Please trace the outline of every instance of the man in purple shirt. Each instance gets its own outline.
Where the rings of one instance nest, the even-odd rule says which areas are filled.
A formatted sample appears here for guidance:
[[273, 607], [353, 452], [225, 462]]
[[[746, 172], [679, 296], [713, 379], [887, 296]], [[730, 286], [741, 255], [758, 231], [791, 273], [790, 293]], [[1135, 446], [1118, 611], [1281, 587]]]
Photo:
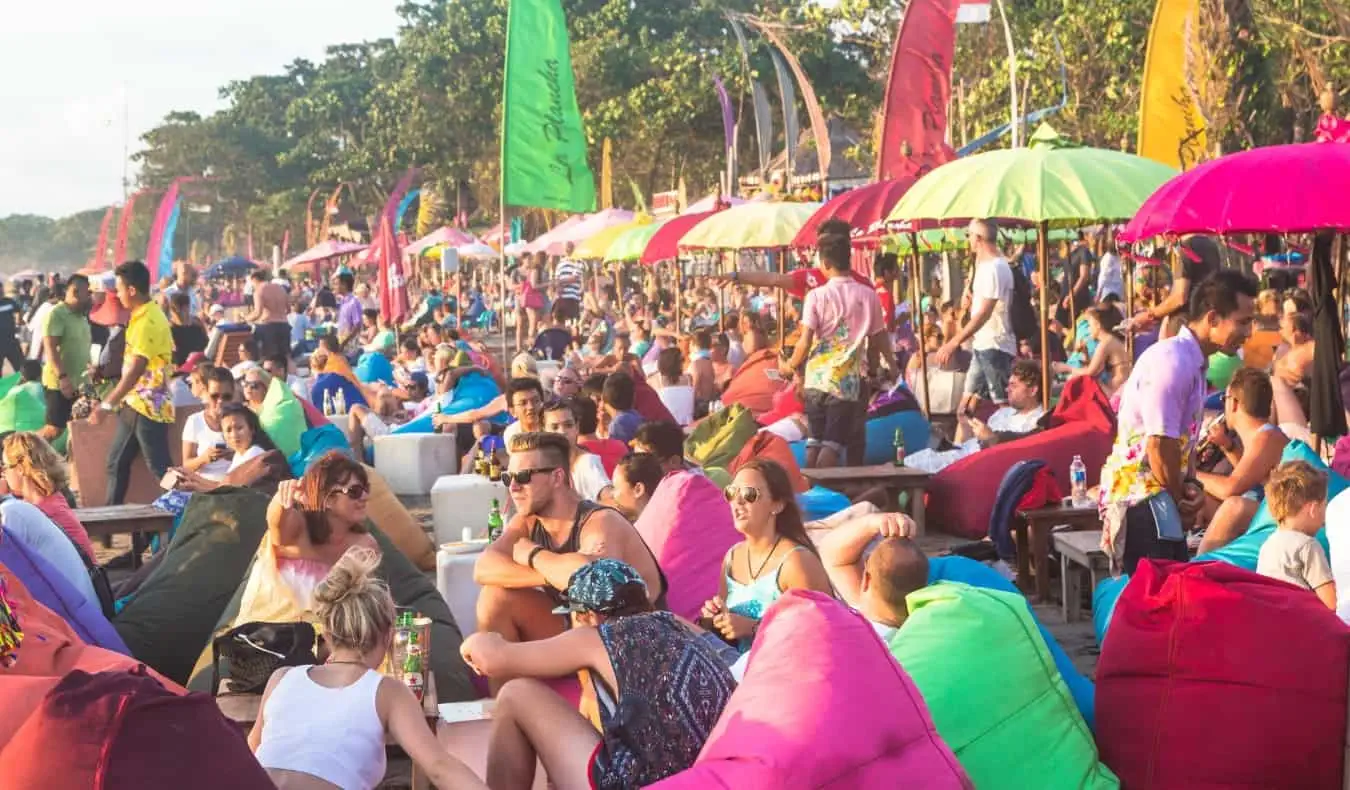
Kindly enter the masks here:
[[362, 324], [362, 304], [354, 294], [354, 276], [349, 272], [341, 272], [334, 277], [334, 289], [336, 293], [338, 305], [337, 326], [340, 346], [345, 349], [359, 334]]
[[1183, 528], [1192, 524], [1203, 501], [1203, 490], [1190, 475], [1203, 417], [1206, 388], [1205, 370], [1209, 356], [1219, 351], [1234, 355], [1250, 335], [1258, 283], [1238, 270], [1223, 270], [1196, 284], [1189, 307], [1191, 320], [1176, 336], [1157, 342], [1141, 355], [1120, 394], [1117, 439], [1102, 469], [1099, 502], [1103, 524], [1103, 547], [1117, 567], [1131, 574], [1142, 557], [1187, 560]]

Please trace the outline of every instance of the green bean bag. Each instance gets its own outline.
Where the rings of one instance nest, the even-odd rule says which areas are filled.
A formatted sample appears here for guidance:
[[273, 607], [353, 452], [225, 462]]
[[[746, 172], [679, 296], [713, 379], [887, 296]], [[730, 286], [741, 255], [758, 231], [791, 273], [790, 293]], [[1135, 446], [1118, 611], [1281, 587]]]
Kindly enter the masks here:
[[36, 431], [42, 428], [45, 423], [45, 400], [41, 385], [37, 381], [14, 386], [0, 399], [0, 433], [7, 433], [19, 431]]
[[1225, 390], [1238, 370], [1243, 366], [1243, 360], [1235, 355], [1230, 355], [1220, 351], [1210, 355], [1206, 374], [1207, 380], [1211, 388], [1215, 390]]
[[1095, 742], [1049, 652], [1023, 596], [954, 582], [940, 582], [908, 595], [909, 618], [889, 641], [889, 650], [923, 693], [941, 738], [950, 746], [976, 786], [982, 790], [1045, 788], [1118, 788], [1118, 779], [1099, 759]]
[[686, 439], [685, 446], [685, 456], [699, 466], [729, 469], [739, 453], [760, 428], [752, 412], [743, 406], [736, 404], [723, 409], [699, 422]]
[[263, 428], [276, 446], [287, 459], [301, 450], [301, 436], [306, 429], [307, 425], [303, 408], [284, 381], [273, 377], [259, 413], [259, 418]]

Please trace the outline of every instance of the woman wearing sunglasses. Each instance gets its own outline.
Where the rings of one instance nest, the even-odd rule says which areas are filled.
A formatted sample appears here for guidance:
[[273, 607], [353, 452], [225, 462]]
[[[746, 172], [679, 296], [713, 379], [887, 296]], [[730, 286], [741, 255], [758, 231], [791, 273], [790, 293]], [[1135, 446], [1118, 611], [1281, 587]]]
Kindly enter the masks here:
[[833, 594], [827, 573], [807, 533], [787, 471], [772, 460], [754, 459], [740, 468], [724, 494], [731, 508], [735, 528], [746, 538], [731, 548], [726, 556], [718, 595], [703, 605], [701, 624], [747, 651], [765, 611], [785, 592], [794, 589], [806, 589]]
[[272, 378], [261, 368], [252, 368], [245, 373], [241, 380], [243, 400], [247, 406], [257, 412], [261, 410]]

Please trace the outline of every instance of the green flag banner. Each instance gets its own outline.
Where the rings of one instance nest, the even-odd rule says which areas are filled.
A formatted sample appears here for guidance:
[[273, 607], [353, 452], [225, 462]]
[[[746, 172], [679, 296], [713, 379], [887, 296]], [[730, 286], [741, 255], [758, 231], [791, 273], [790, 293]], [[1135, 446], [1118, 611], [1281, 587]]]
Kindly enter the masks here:
[[503, 102], [502, 185], [504, 203], [513, 206], [552, 209], [571, 212], [594, 212], [596, 204], [595, 180], [587, 162], [585, 133], [576, 97], [566, 24], [560, 0], [510, 0], [509, 8]]

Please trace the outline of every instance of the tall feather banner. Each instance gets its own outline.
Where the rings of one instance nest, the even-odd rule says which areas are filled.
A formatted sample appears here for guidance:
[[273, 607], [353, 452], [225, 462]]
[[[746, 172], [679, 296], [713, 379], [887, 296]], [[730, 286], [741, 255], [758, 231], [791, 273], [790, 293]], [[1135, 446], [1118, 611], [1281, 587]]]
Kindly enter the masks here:
[[174, 277], [173, 264], [174, 260], [173, 255], [174, 239], [181, 214], [183, 202], [179, 197], [174, 203], [165, 228], [159, 253], [158, 264], [158, 278], [162, 280]]
[[416, 168], [411, 168], [397, 184], [377, 219], [376, 235], [371, 247], [371, 261], [377, 268], [381, 317], [394, 323], [399, 323], [410, 314], [410, 306], [403, 269], [403, 264], [397, 237], [396, 212], [416, 173]]
[[421, 190], [421, 196], [419, 202], [417, 220], [416, 233], [419, 238], [425, 236], [445, 224], [444, 219], [444, 212], [446, 208], [446, 203], [439, 189], [424, 185]]
[[129, 195], [123, 207], [119, 222], [118, 232], [114, 247], [114, 256], [111, 264], [115, 267], [127, 261], [126, 250], [130, 225], [135, 203], [138, 198], [149, 190], [143, 189]]
[[393, 225], [396, 232], [402, 227], [403, 221], [406, 213], [414, 200], [420, 197], [421, 190], [417, 189], [409, 192], [403, 197], [398, 206]]
[[759, 171], [761, 178], [767, 171], [772, 157], [773, 125], [767, 89], [756, 79], [752, 84], [752, 99], [756, 128], [757, 148], [759, 163]]
[[116, 207], [109, 206], [101, 223], [89, 268], [90, 273], [99, 273], [105, 269], [107, 261], [107, 248], [109, 232]]
[[289, 255], [288, 257], [290, 238], [290, 230], [288, 227], [284, 232], [281, 244], [281, 256], [283, 260], [289, 260]]
[[[172, 235], [180, 211], [179, 202], [182, 184], [192, 179], [180, 176], [171, 183], [160, 203], [151, 227], [144, 263], [154, 271], [158, 269], [158, 278], [172, 275]], [[169, 262], [166, 273], [163, 259], [167, 252]], [[170, 227], [172, 221], [174, 228]]]
[[606, 137], [603, 141], [602, 148], [602, 164], [600, 190], [600, 209], [608, 209], [613, 207], [613, 178], [612, 155], [612, 143], [610, 138]]
[[735, 177], [735, 155], [736, 149], [735, 116], [728, 93], [720, 76], [714, 75], [713, 79], [722, 113], [724, 130], [724, 149], [726, 157], [726, 187], [724, 191], [729, 191], [734, 183]]
[[819, 169], [822, 187], [827, 186], [829, 170], [832, 158], [831, 143], [826, 122], [813, 88], [795, 55], [788, 49], [775, 29], [770, 25], [756, 18], [748, 16], [744, 18], [759, 30], [771, 44], [779, 50], [796, 77], [812, 128], [813, 137], [816, 144]]
[[770, 48], [770, 53], [775, 69], [782, 107], [784, 123], [785, 149], [787, 161], [786, 167], [789, 184], [795, 174], [796, 148], [800, 134], [799, 123], [796, 110], [796, 91], [788, 67], [777, 50]]
[[884, 102], [882, 127], [877, 155], [877, 180], [891, 180], [915, 174], [950, 161], [955, 156], [946, 142], [947, 112], [950, 101], [952, 61], [956, 36], [956, 14], [961, 0], [911, 0], [900, 23], [892, 54]]
[[1190, 88], [1190, 56], [1198, 46], [1199, 0], [1157, 0], [1149, 34], [1142, 81], [1137, 146], [1137, 155], [1174, 167], [1185, 169], [1198, 163], [1206, 150], [1206, 125], [1195, 94]]
[[647, 207], [643, 193], [636, 181], [630, 178], [629, 183], [634, 197], [636, 213], [643, 214], [647, 214]]

